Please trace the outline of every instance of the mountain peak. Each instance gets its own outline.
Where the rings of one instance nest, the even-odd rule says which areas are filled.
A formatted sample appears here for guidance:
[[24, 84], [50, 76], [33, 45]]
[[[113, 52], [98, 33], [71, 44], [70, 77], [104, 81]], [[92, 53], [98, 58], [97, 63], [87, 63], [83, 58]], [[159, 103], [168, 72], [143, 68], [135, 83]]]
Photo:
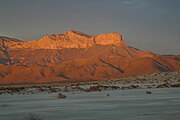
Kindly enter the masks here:
[[75, 30], [70, 30], [66, 32], [63, 34], [68, 35], [77, 35], [87, 37], [93, 37], [82, 32]]
[[82, 32], [80, 32], [76, 30], [70, 30], [66, 32], [59, 34], [53, 34], [45, 36], [39, 40], [38, 41], [34, 41], [34, 40], [24, 42], [20, 41], [15, 41], [6, 44], [6, 47], [10, 49], [19, 49], [23, 48], [30, 49], [54, 49], [71, 48], [85, 48], [92, 47], [98, 45], [109, 45], [122, 46], [126, 46], [125, 42], [122, 38], [122, 35], [118, 33], [114, 33], [100, 34], [96, 36], [88, 35]]

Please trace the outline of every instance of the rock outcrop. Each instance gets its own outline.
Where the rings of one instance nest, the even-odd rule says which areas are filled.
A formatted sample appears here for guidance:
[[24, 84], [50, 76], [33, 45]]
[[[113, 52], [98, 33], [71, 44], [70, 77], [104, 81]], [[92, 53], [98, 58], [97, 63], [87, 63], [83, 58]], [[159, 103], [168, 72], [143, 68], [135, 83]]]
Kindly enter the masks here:
[[[122, 36], [118, 33], [101, 34], [97, 36], [92, 36], [84, 34], [84, 33], [72, 30], [62, 34], [54, 34], [46, 36], [37, 41], [34, 40], [25, 42], [19, 41], [4, 41], [4, 46], [9, 49], [20, 49], [24, 48], [29, 49], [53, 49], [72, 48], [85, 48], [92, 47], [96, 45], [110, 45], [125, 46], [125, 42], [126, 41], [122, 40]], [[1, 43], [0, 46], [2, 46]]]
[[122, 36], [118, 33], [111, 33], [107, 34], [101, 34], [95, 37], [95, 44], [104, 45], [111, 45], [109, 44], [120, 46], [125, 46], [126, 45], [124, 40], [122, 40]]

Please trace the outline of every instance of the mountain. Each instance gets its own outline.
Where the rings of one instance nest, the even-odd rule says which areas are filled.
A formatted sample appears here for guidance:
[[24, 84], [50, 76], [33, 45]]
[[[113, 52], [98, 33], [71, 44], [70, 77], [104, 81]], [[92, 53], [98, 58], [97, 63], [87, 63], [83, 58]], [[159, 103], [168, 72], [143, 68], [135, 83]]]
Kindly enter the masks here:
[[96, 36], [88, 35], [84, 33], [75, 30], [71, 30], [62, 34], [54, 34], [46, 36], [38, 40], [25, 41], [21, 41], [17, 39], [0, 36], [0, 84], [23, 84], [40, 83], [44, 83], [66, 81], [80, 81], [101, 80], [114, 79], [127, 76], [133, 76], [146, 74], [155, 72], [172, 71], [180, 70], [180, 55], [168, 56], [161, 55], [147, 51], [142, 51], [132, 47], [128, 46], [123, 39], [121, 34], [117, 33], [101, 34]]

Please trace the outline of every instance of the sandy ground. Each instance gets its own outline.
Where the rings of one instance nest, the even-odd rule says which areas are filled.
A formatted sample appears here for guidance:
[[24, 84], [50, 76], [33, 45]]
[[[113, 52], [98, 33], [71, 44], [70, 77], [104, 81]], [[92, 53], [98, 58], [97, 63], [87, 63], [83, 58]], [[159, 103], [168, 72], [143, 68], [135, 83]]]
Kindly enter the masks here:
[[[108, 119], [119, 120], [121, 119], [126, 120], [180, 120], [180, 88], [156, 88], [151, 90], [152, 94], [146, 94], [147, 89], [138, 89], [116, 90], [109, 90], [98, 92], [61, 92], [67, 96], [66, 99], [59, 99], [56, 97], [57, 93], [43, 93], [27, 95], [9, 95], [5, 94], [0, 96], [0, 116], [1, 120], [29, 120], [30, 117], [34, 116], [43, 120], [55, 120], [59, 119], [68, 120], [110, 120]], [[109, 96], [106, 95], [109, 94]]]

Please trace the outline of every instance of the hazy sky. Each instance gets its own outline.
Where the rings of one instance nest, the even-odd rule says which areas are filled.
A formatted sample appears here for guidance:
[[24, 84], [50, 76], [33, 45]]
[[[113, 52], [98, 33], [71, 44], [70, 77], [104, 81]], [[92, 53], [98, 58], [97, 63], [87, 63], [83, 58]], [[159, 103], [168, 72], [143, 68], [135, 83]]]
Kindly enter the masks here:
[[88, 34], [96, 35], [100, 33], [117, 32], [121, 33], [129, 45], [143, 50], [148, 50], [162, 54], [180, 54], [180, 0], [0, 0], [0, 36], [4, 36], [15, 37], [22, 40], [38, 39], [45, 35], [55, 33], [62, 33], [71, 29], [73, 29], [84, 32]]

